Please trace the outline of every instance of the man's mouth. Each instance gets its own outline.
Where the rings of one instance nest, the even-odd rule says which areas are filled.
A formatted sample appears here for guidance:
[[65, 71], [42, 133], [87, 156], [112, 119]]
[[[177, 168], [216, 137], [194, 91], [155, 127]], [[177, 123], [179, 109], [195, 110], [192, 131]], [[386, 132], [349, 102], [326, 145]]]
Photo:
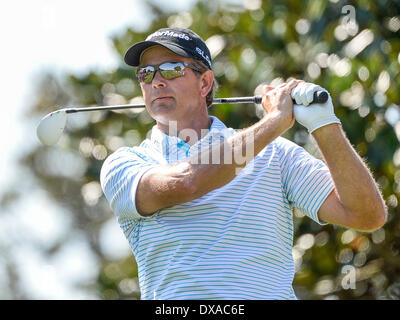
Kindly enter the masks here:
[[168, 99], [172, 99], [172, 97], [166, 96], [161, 96], [163, 97], [158, 97], [154, 99], [153, 100], [152, 102], [160, 101], [164, 101]]

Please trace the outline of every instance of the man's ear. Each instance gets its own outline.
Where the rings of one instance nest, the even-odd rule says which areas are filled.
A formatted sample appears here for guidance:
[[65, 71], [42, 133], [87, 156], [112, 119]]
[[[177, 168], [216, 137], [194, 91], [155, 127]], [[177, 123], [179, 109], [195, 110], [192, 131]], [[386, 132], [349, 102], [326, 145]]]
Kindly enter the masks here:
[[201, 75], [200, 80], [200, 85], [201, 95], [202, 97], [206, 97], [212, 88], [214, 80], [214, 75], [213, 71], [209, 70], [207, 70]]

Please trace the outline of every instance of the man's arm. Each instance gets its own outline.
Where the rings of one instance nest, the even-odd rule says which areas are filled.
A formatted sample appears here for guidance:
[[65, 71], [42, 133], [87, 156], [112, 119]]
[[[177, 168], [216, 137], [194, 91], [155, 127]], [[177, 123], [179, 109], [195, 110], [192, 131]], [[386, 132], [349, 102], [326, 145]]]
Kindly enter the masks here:
[[[247, 143], [253, 143], [254, 148], [251, 157], [255, 156], [267, 145], [294, 125], [293, 104], [290, 94], [291, 91], [301, 80], [293, 80], [276, 88], [265, 85], [263, 95], [263, 106], [268, 113], [256, 124], [229, 137], [224, 141], [201, 152], [198, 157], [212, 159], [213, 148], [219, 148], [219, 152], [213, 154], [220, 154], [220, 160], [215, 163], [205, 164], [197, 159], [190, 159], [170, 165], [156, 167], [149, 170], [142, 176], [136, 192], [136, 209], [143, 216], [150, 215], [159, 210], [170, 206], [187, 202], [198, 198], [209, 192], [227, 184], [236, 176], [237, 170], [244, 167], [246, 163], [236, 162], [235, 154], [244, 155], [248, 149]], [[228, 154], [229, 161], [224, 161], [224, 156]]]
[[[237, 175], [237, 170], [243, 168], [246, 163], [237, 163], [235, 154], [244, 155], [248, 149], [245, 141], [254, 140], [254, 152], [250, 152], [253, 157], [259, 153], [262, 149], [289, 128], [289, 126], [284, 127], [282, 119], [278, 113], [272, 113], [267, 115], [253, 126], [237, 133], [229, 137], [224, 141], [202, 151], [192, 158], [169, 165], [155, 167], [147, 171], [142, 177], [137, 189], [136, 196], [136, 207], [138, 212], [142, 215], [149, 215], [161, 209], [174, 205], [191, 201], [198, 198], [211, 191], [223, 186], [231, 181]], [[211, 162], [212, 155], [215, 148], [220, 149], [213, 154], [220, 154], [220, 159], [214, 163]], [[200, 157], [209, 159], [207, 164], [201, 161]], [[224, 161], [224, 156], [228, 156], [229, 161]], [[247, 159], [248, 162], [253, 159]]]
[[308, 129], [308, 132], [313, 134], [328, 166], [336, 188], [327, 198], [318, 211], [319, 218], [326, 222], [362, 230], [370, 230], [377, 229], [386, 222], [386, 208], [383, 200], [371, 174], [346, 137], [340, 124], [340, 120], [335, 116], [333, 102], [329, 95], [327, 103], [309, 106], [314, 92], [323, 88], [311, 83], [302, 83], [292, 91], [292, 96], [296, 101], [294, 108], [294, 116], [297, 121]]
[[343, 132], [341, 125], [337, 124], [330, 124], [317, 129], [312, 133], [325, 160], [328, 166], [335, 185], [335, 189], [327, 198], [318, 211], [318, 215], [320, 219], [326, 222], [365, 231], [377, 229], [385, 223], [386, 219], [386, 207], [378, 188], [370, 172], [360, 157], [353, 148]]

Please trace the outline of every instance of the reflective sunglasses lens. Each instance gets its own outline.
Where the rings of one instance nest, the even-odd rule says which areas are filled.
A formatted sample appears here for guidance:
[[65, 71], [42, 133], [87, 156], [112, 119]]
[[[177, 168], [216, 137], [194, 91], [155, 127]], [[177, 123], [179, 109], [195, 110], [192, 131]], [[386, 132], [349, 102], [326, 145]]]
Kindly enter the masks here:
[[172, 63], [168, 62], [161, 65], [160, 65], [159, 69], [161, 74], [164, 78], [168, 80], [173, 79], [184, 75], [183, 71], [185, 67], [182, 63]]
[[155, 70], [155, 68], [151, 66], [147, 66], [138, 69], [137, 74], [138, 81], [141, 82], [150, 83], [152, 80], [154, 76]]

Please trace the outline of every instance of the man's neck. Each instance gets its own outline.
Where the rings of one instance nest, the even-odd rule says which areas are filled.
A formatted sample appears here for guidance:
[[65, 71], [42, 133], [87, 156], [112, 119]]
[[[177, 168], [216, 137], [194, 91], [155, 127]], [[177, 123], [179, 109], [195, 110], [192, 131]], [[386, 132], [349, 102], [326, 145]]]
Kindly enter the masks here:
[[157, 122], [157, 128], [162, 132], [167, 135], [172, 136], [176, 136], [178, 137], [190, 145], [194, 144], [208, 133], [212, 123], [212, 118], [206, 114], [199, 117], [187, 119], [183, 121], [170, 121], [169, 125], [167, 125]]

